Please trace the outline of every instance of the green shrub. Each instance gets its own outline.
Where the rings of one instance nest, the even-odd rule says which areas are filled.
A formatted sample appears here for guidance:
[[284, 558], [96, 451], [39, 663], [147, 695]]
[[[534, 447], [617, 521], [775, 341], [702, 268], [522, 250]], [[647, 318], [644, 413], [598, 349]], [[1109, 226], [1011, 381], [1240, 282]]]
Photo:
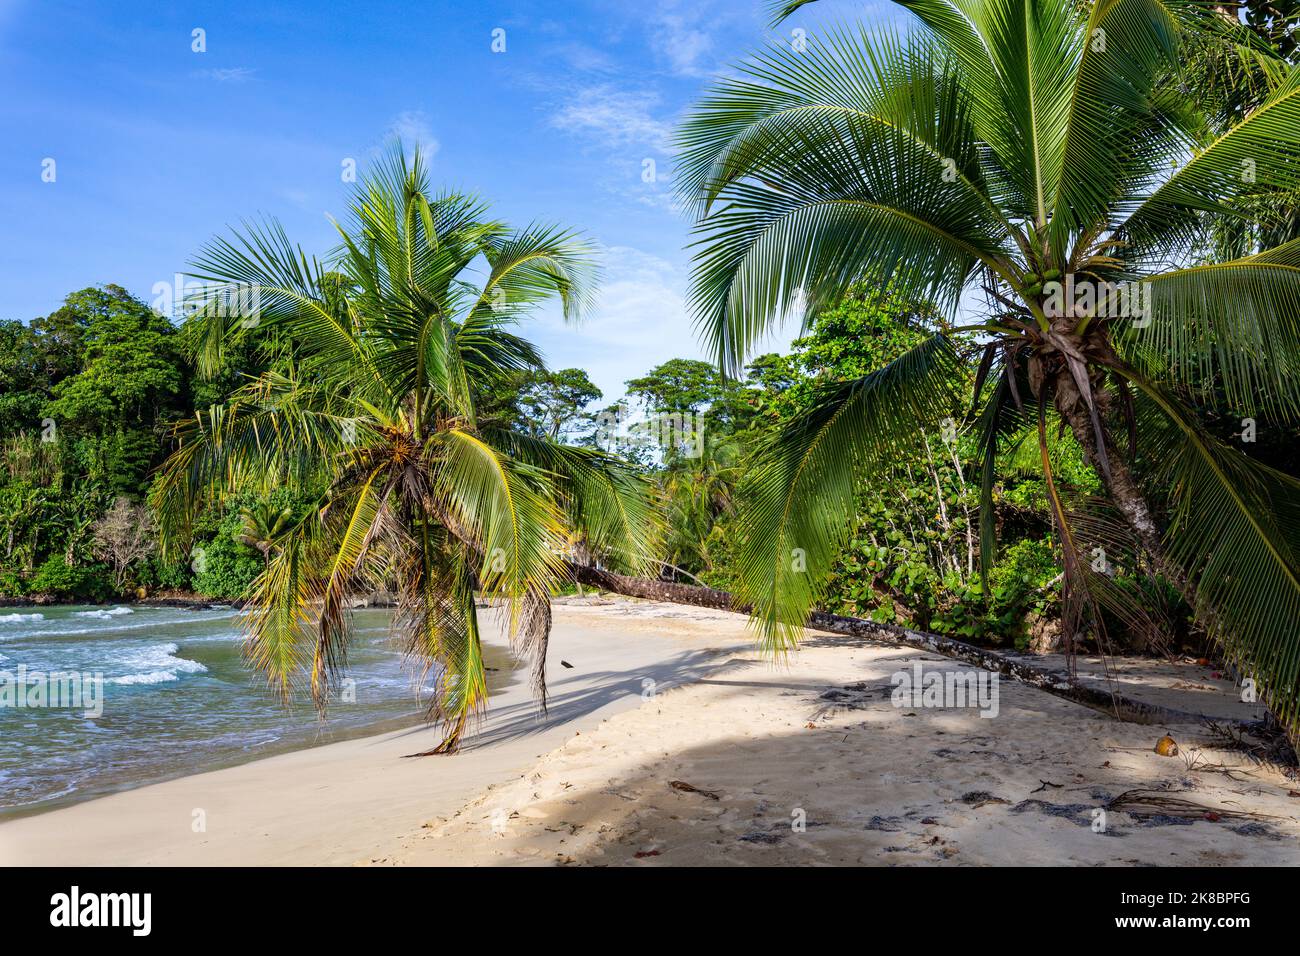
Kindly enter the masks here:
[[70, 566], [66, 564], [62, 556], [51, 556], [37, 570], [28, 588], [29, 594], [48, 595], [55, 598], [100, 603], [113, 596], [113, 588], [108, 570], [103, 564]]
[[236, 512], [223, 519], [214, 538], [207, 543], [196, 545], [193, 551], [192, 567], [194, 571], [192, 587], [198, 593], [206, 596], [233, 599], [243, 597], [250, 584], [264, 568], [263, 559], [257, 551], [237, 542], [234, 537], [240, 525], [240, 516]]
[[26, 592], [26, 585], [22, 577], [15, 571], [11, 569], [0, 569], [0, 597], [11, 598], [22, 597]]
[[208, 544], [195, 549], [195, 573], [193, 579], [193, 588], [198, 593], [207, 596], [233, 599], [243, 597], [249, 586], [264, 567], [262, 560], [256, 552], [225, 537], [218, 537]]
[[145, 563], [140, 572], [141, 582], [149, 587], [167, 590], [188, 590], [191, 586], [191, 568], [188, 561], [167, 561], [158, 555], [154, 555]]

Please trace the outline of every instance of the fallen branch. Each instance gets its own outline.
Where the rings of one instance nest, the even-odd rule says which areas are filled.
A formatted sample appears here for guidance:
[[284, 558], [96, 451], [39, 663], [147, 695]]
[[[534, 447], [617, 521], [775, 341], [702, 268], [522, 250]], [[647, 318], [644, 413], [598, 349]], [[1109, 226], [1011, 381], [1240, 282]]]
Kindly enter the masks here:
[[702, 789], [684, 781], [675, 781], [669, 781], [669, 787], [680, 792], [694, 793], [716, 801], [720, 800], [720, 792], [711, 790]]
[[1225, 764], [1208, 762], [1200, 751], [1194, 751], [1184, 755], [1184, 761], [1189, 772], [1218, 773], [1223, 775], [1233, 782], [1239, 782], [1239, 777], [1243, 779], [1252, 775], [1248, 772], [1236, 767], [1231, 767]]
[[[1296, 755], [1285, 733], [1274, 724], [1266, 724], [1261, 728], [1245, 728], [1217, 719], [1207, 720], [1208, 729], [1221, 748], [1243, 753], [1253, 762], [1276, 768], [1294, 768], [1296, 764]], [[1243, 730], [1250, 732], [1254, 740], [1243, 739]]]
[[[1263, 721], [1218, 718], [1141, 701], [1122, 694], [1081, 685], [1075, 677], [1064, 671], [1049, 669], [1020, 658], [930, 633], [814, 610], [806, 625], [808, 629], [915, 647], [979, 667], [1128, 722], [1148, 724], [1213, 723], [1252, 733], [1266, 729]], [[666, 581], [638, 578], [571, 563], [569, 569], [577, 582], [625, 596], [749, 614], [751, 608], [724, 591]]]
[[1241, 819], [1261, 822], [1279, 819], [1270, 815], [1219, 807], [1211, 807], [1171, 795], [1169, 791], [1158, 791], [1143, 789], [1133, 789], [1120, 794], [1106, 804], [1107, 811], [1120, 811], [1137, 816], [1157, 815], [1199, 819]]

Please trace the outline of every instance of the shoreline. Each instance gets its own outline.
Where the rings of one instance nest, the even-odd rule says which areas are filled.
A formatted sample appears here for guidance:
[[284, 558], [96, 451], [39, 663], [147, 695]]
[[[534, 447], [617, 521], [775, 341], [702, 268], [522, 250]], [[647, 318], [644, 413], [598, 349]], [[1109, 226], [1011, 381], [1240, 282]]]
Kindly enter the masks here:
[[[338, 738], [321, 742], [290, 743], [280, 750], [272, 745], [256, 756], [222, 758], [212, 765], [204, 769], [177, 768], [173, 771], [139, 782], [119, 782], [111, 788], [102, 788], [91, 791], [77, 790], [44, 800], [38, 803], [0, 808], [0, 827], [7, 823], [34, 818], [78, 807], [113, 797], [209, 773], [217, 773], [295, 753], [328, 747], [353, 740], [370, 738], [417, 728], [425, 723], [419, 715], [413, 714], [408, 718], [381, 718], [371, 725], [362, 725], [343, 728]], [[0, 860], [3, 859], [3, 841], [0, 837]]]
[[[557, 604], [549, 673], [553, 693], [548, 718], [539, 721], [522, 681], [505, 687], [457, 757], [401, 759], [432, 744], [437, 730], [415, 727], [310, 748], [132, 790], [0, 823], [0, 864], [334, 865], [983, 864], [1011, 863], [1260, 865], [1300, 863], [1300, 802], [1288, 777], [1228, 749], [1203, 726], [1125, 724], [1031, 687], [1004, 681], [997, 718], [986, 720], [976, 712], [895, 707], [889, 695], [890, 674], [913, 667], [969, 674], [969, 665], [909, 647], [809, 632], [804, 648], [783, 667], [757, 654], [744, 617], [729, 612], [613, 599]], [[1230, 686], [1193, 666], [1126, 661], [1117, 669], [1125, 694], [1221, 717], [1245, 716]], [[1123, 802], [1135, 788], [1209, 809], [1193, 820], [1145, 812]], [[1180, 758], [1159, 756], [1152, 745], [1167, 732], [1184, 748]], [[1084, 679], [1097, 679], [1097, 664], [1079, 661]], [[1093, 830], [1098, 810], [1110, 821], [1107, 832]], [[806, 831], [791, 829], [803, 811]]]
[[162, 607], [203, 610], [230, 607], [238, 609], [244, 605], [243, 599], [226, 599], [207, 597], [195, 594], [179, 594], [170, 592], [161, 596], [145, 598], [124, 597], [104, 602], [94, 602], [76, 599], [34, 597], [14, 597], [0, 596], [0, 607], [55, 607], [78, 606], [105, 607], [114, 605], [140, 607]]
[[[347, 676], [354, 681], [350, 695], [344, 685], [324, 721], [302, 694], [285, 703], [251, 668], [240, 632], [241, 614], [227, 606], [212, 610], [136, 606], [107, 609], [76, 605], [0, 613], [0, 722], [6, 729], [6, 749], [0, 753], [0, 820], [18, 819], [161, 782], [355, 738], [423, 726], [429, 699], [417, 671], [389, 638], [392, 612], [382, 609], [356, 610]], [[510, 653], [494, 644], [484, 646], [489, 696], [496, 697], [508, 683], [521, 679]], [[44, 683], [50, 709], [28, 710], [36, 706], [12, 688]], [[78, 707], [71, 702], [87, 680], [94, 688]]]
[[[717, 611], [718, 620], [678, 620], [671, 629], [663, 627], [665, 616], [678, 616], [675, 608], [622, 606], [631, 614], [608, 614], [610, 603], [557, 604], [548, 678], [552, 690], [548, 717], [539, 720], [526, 681], [511, 680], [489, 704], [486, 715], [457, 756], [401, 759], [438, 743], [439, 731], [424, 724], [283, 753], [229, 767], [176, 778], [0, 822], [0, 865], [333, 865], [353, 863], [396, 834], [420, 825], [432, 815], [453, 812], [486, 787], [509, 779], [575, 732], [591, 729], [601, 720], [640, 703], [643, 679], [664, 687], [696, 675], [724, 649], [748, 644], [743, 619]], [[500, 647], [502, 639], [490, 629], [484, 638]], [[201, 817], [206, 830], [191, 829]]]

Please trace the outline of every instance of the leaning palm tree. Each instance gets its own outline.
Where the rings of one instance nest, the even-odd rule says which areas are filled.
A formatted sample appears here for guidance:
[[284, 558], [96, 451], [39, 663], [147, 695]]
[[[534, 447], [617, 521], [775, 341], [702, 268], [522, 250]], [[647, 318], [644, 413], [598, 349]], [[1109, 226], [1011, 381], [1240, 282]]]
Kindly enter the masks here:
[[[701, 217], [691, 299], [702, 332], [724, 367], [737, 371], [753, 342], [790, 312], [812, 321], [854, 282], [886, 284], [908, 296], [937, 301], [953, 319], [918, 347], [864, 378], [828, 387], [808, 412], [777, 435], [748, 491], [740, 587], [771, 647], [789, 647], [822, 591], [827, 570], [852, 521], [855, 483], [892, 458], [908, 434], [952, 415], [951, 371], [967, 350], [977, 399], [969, 420], [983, 449], [981, 555], [986, 569], [996, 553], [992, 496], [1003, 451], [1027, 432], [1037, 443], [1066, 572], [1066, 621], [1071, 634], [1101, 625], [1103, 605], [1120, 591], [1088, 545], [1121, 527], [1144, 563], [1183, 590], [1204, 625], [1294, 734], [1300, 717], [1300, 484], [1207, 430], [1197, 412], [1213, 403], [1260, 424], [1290, 424], [1300, 417], [1300, 241], [1223, 262], [1200, 261], [1208, 227], [1241, 212], [1237, 196], [1300, 186], [1300, 72], [1291, 71], [1250, 115], [1215, 136], [1173, 83], [1183, 37], [1204, 21], [1175, 0], [899, 0], [918, 20], [906, 33], [852, 29], [761, 53], [704, 99], [681, 130], [681, 185]], [[1116, 514], [1078, 521], [1055, 475], [1049, 431], [1068, 428], [1102, 477]]]
[[237, 490], [268, 492], [281, 486], [314, 498], [316, 505], [278, 531], [265, 570], [251, 585], [245, 622], [250, 660], [286, 695], [305, 682], [323, 710], [346, 663], [350, 595], [390, 585], [398, 596], [393, 629], [434, 680], [430, 716], [444, 722], [446, 738], [429, 753], [456, 752], [470, 716], [482, 710], [487, 694], [476, 595], [502, 606], [511, 642], [520, 655], [532, 655], [534, 690], [545, 704], [545, 656], [551, 621], [549, 595], [567, 576], [566, 550], [575, 539], [609, 563], [639, 568], [653, 549], [653, 516], [641, 482], [614, 457], [477, 423], [475, 399], [512, 372], [542, 365], [536, 349], [509, 329], [519, 318], [545, 299], [558, 296], [568, 317], [576, 316], [588, 297], [593, 271], [586, 246], [570, 233], [536, 225], [517, 231], [487, 217], [483, 204], [456, 194], [432, 195], [419, 153], [409, 161], [399, 149], [357, 184], [338, 247], [323, 264], [305, 255], [275, 222], [247, 226], [232, 238], [212, 240], [194, 266], [206, 286], [195, 320], [200, 371], [217, 372], [228, 345], [246, 335], [274, 343], [275, 366], [178, 429], [176, 449], [161, 470], [152, 491], [167, 549], [185, 548], [195, 511]]

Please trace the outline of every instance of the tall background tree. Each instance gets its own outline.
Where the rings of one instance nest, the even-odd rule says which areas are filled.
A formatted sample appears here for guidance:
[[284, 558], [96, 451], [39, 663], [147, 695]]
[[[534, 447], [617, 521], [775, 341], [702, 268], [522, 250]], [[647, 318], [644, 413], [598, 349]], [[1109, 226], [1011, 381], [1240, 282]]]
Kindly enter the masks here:
[[[71, 292], [58, 310], [29, 322], [0, 322], [0, 506], [8, 520], [0, 550], [0, 595], [75, 598], [103, 597], [126, 588], [127, 576], [112, 576], [94, 552], [92, 527], [117, 496], [138, 500], [146, 493], [151, 469], [164, 458], [163, 431], [188, 406], [190, 377], [175, 325], [115, 284]], [[129, 570], [136, 583], [157, 584], [157, 567], [147, 560], [133, 559]]]

